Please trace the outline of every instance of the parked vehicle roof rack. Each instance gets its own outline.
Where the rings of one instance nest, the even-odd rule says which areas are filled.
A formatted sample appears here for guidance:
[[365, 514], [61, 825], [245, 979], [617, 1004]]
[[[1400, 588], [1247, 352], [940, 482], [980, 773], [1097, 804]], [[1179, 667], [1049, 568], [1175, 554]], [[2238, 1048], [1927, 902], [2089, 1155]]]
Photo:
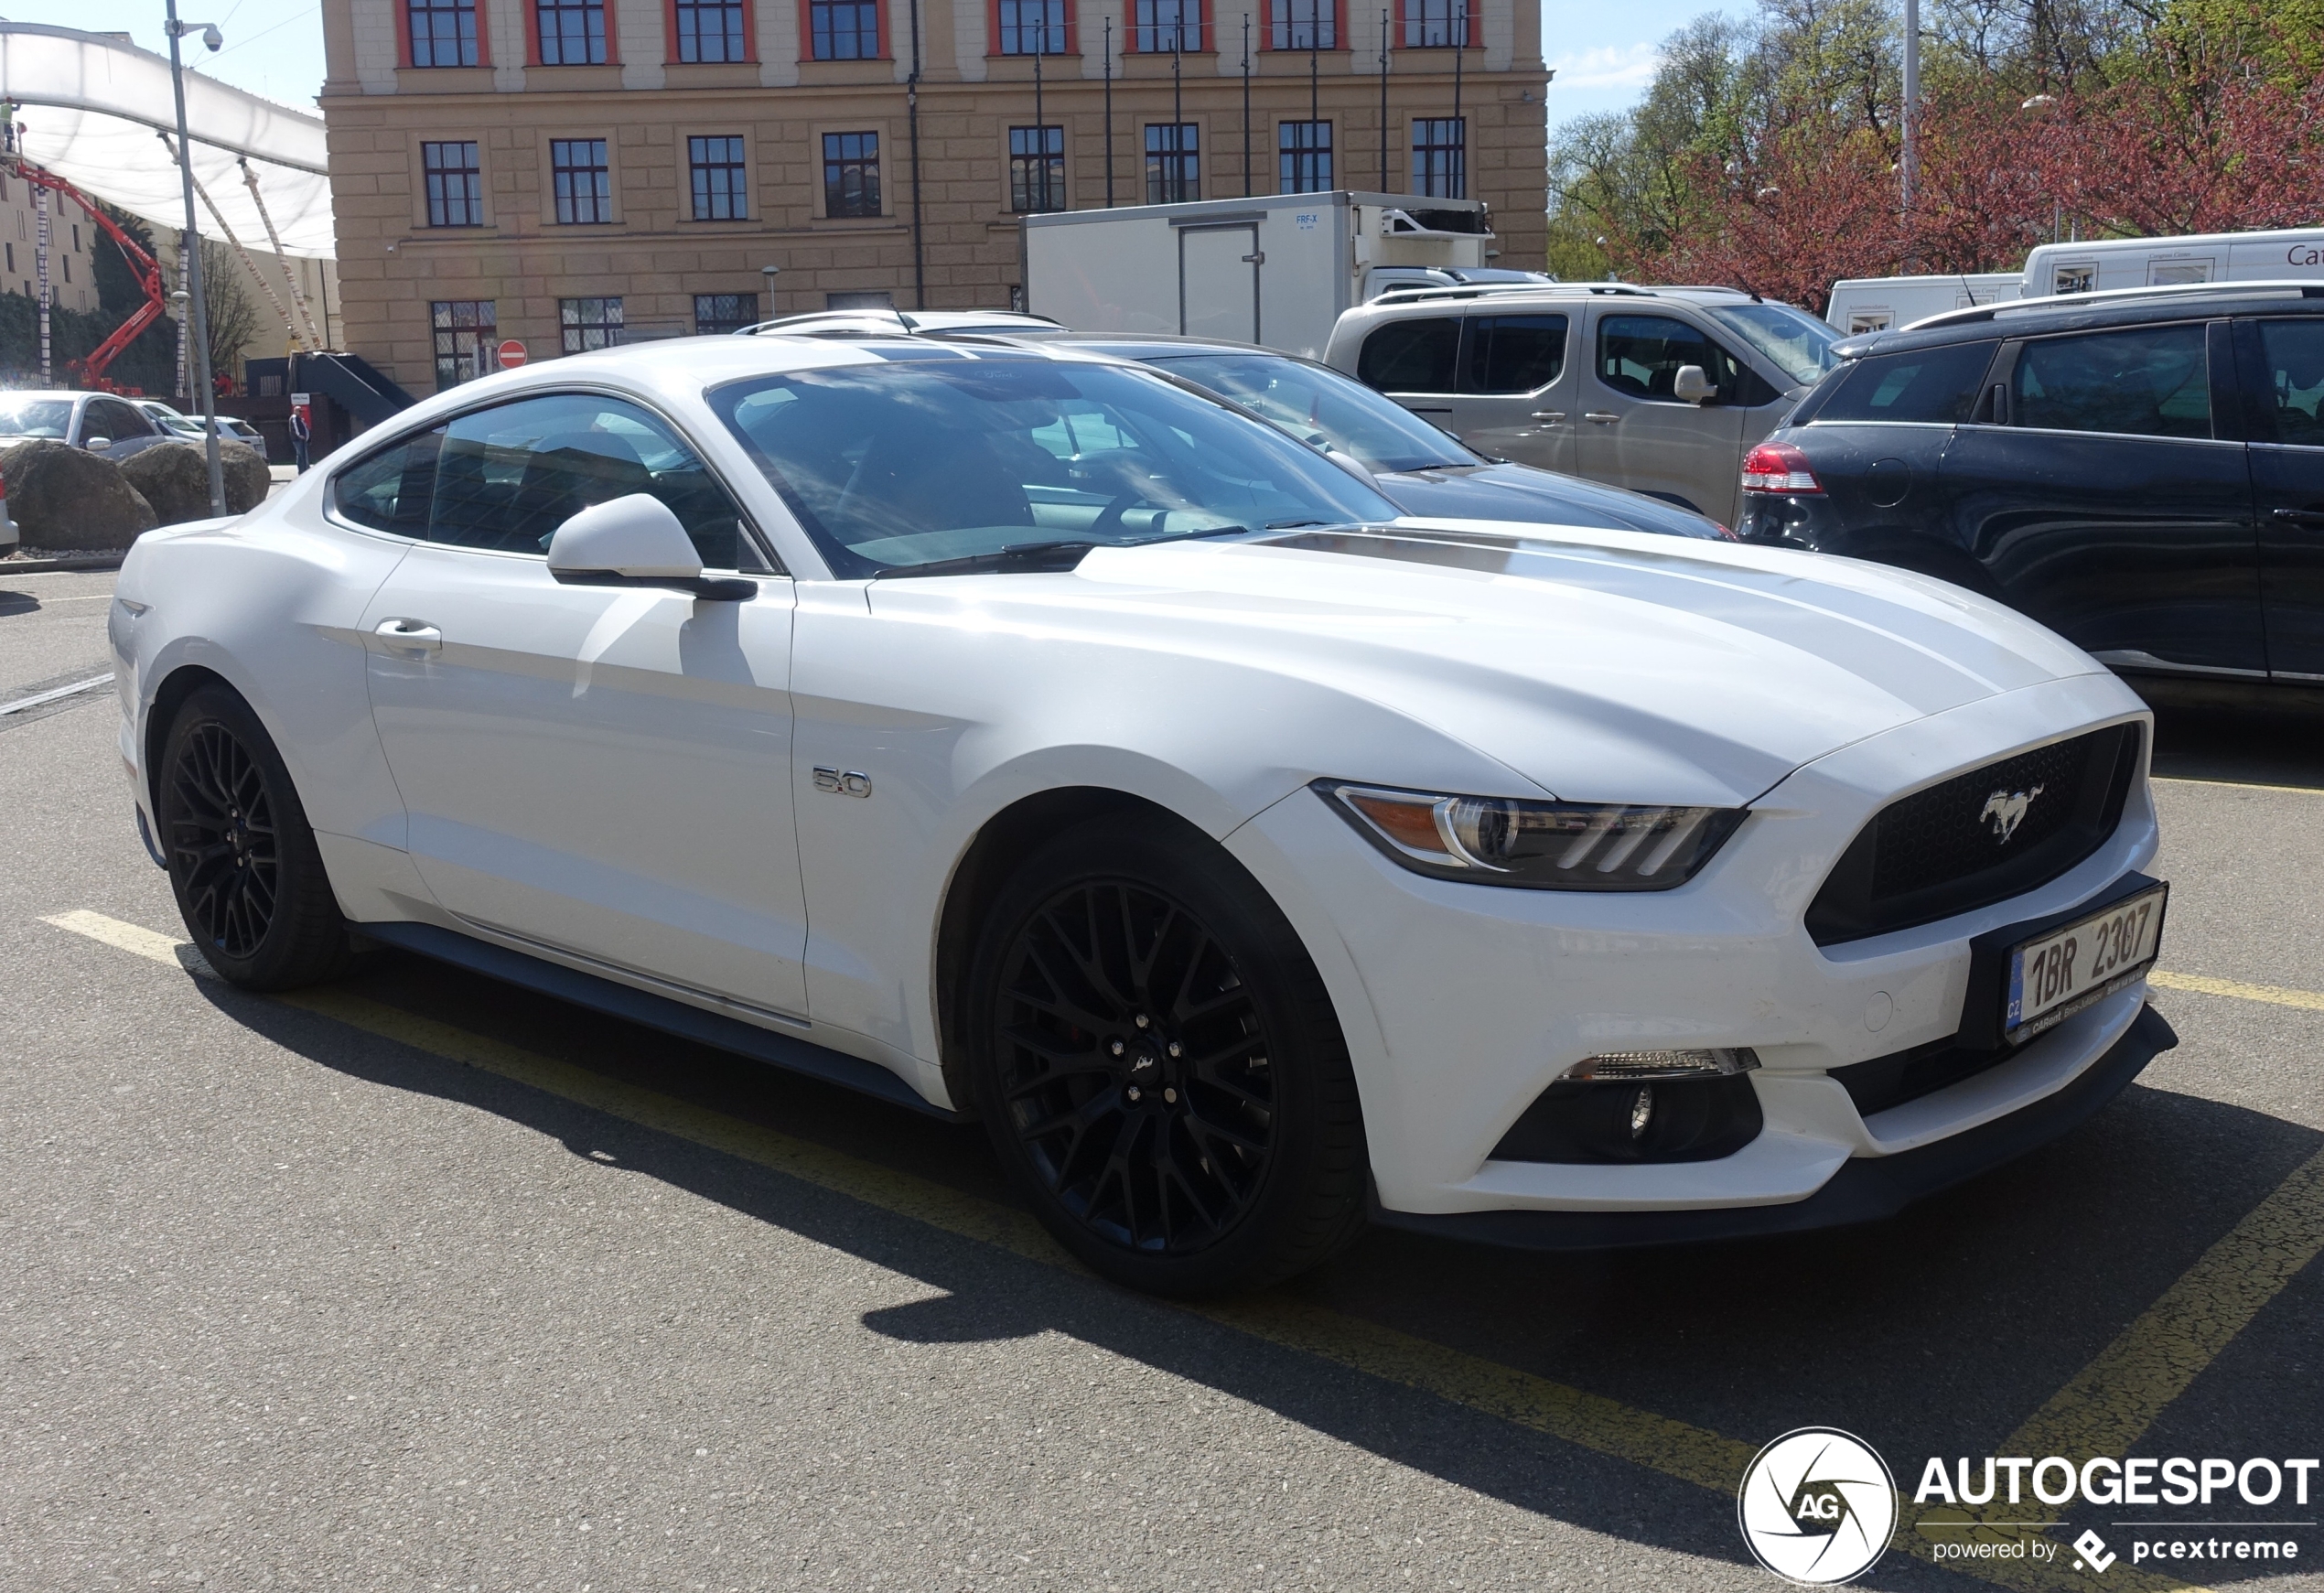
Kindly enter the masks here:
[[2179, 297], [2324, 297], [2324, 285], [2312, 281], [2281, 280], [2167, 284], [2057, 295], [1962, 307], [1921, 318], [1896, 330], [1912, 330], [1989, 321], [1998, 317], [2080, 304], [2101, 305]]

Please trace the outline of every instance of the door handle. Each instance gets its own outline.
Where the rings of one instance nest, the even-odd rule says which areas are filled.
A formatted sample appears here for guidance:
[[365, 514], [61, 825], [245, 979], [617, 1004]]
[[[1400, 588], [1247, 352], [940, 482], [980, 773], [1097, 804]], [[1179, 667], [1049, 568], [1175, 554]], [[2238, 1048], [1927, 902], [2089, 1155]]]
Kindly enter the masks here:
[[416, 619], [397, 618], [382, 620], [375, 630], [374, 634], [393, 651], [418, 654], [438, 651], [442, 646], [443, 637], [439, 629]]
[[2312, 511], [2278, 507], [2271, 511], [2272, 518], [2305, 526], [2324, 527], [2324, 511]]
[[1609, 424], [1618, 421], [1619, 417], [1619, 414], [1612, 412], [1585, 412], [1585, 418], [1591, 422], [1600, 424]]
[[1564, 422], [1566, 418], [1566, 412], [1549, 410], [1531, 412], [1530, 418], [1545, 421], [1555, 424]]
[[1242, 263], [1250, 264], [1256, 265], [1264, 264], [1266, 257], [1264, 252], [1255, 252], [1250, 254], [1241, 257]]

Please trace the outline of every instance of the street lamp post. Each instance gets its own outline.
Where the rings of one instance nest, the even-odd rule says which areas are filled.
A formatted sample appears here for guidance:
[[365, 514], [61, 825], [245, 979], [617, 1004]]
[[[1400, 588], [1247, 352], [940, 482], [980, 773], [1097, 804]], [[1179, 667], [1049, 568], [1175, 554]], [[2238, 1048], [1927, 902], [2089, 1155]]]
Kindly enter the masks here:
[[761, 266], [760, 271], [765, 283], [766, 299], [766, 319], [777, 318], [775, 304], [776, 279], [780, 272], [780, 265], [770, 264]]
[[186, 220], [181, 265], [189, 301], [196, 379], [200, 389], [211, 514], [221, 517], [227, 512], [216, 418], [198, 227], [179, 40], [187, 33], [199, 31], [209, 50], [219, 50], [223, 39], [217, 25], [179, 22], [175, 0], [167, 0], [167, 31], [169, 40], [183, 200]]

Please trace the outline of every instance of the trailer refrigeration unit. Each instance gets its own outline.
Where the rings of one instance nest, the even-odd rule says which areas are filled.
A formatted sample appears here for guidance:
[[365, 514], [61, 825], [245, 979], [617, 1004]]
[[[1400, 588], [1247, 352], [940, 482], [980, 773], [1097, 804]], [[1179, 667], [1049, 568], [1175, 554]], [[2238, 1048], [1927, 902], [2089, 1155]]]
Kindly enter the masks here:
[[1330, 191], [1027, 215], [1020, 233], [1026, 308], [1078, 330], [1195, 334], [1257, 343], [1318, 359], [1340, 313], [1371, 297], [1375, 270], [1397, 266], [1484, 267], [1495, 252], [1490, 212], [1482, 201], [1348, 191]]

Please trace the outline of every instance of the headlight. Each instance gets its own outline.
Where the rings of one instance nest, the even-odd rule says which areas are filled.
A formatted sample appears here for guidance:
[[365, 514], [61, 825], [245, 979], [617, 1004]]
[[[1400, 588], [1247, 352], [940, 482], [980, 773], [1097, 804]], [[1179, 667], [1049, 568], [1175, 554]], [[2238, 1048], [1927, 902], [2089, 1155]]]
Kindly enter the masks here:
[[1446, 795], [1319, 780], [1314, 788], [1375, 846], [1409, 869], [1433, 877], [1527, 888], [1616, 891], [1662, 890], [1678, 887], [1698, 871], [1741, 823], [1748, 810], [1565, 802]]

